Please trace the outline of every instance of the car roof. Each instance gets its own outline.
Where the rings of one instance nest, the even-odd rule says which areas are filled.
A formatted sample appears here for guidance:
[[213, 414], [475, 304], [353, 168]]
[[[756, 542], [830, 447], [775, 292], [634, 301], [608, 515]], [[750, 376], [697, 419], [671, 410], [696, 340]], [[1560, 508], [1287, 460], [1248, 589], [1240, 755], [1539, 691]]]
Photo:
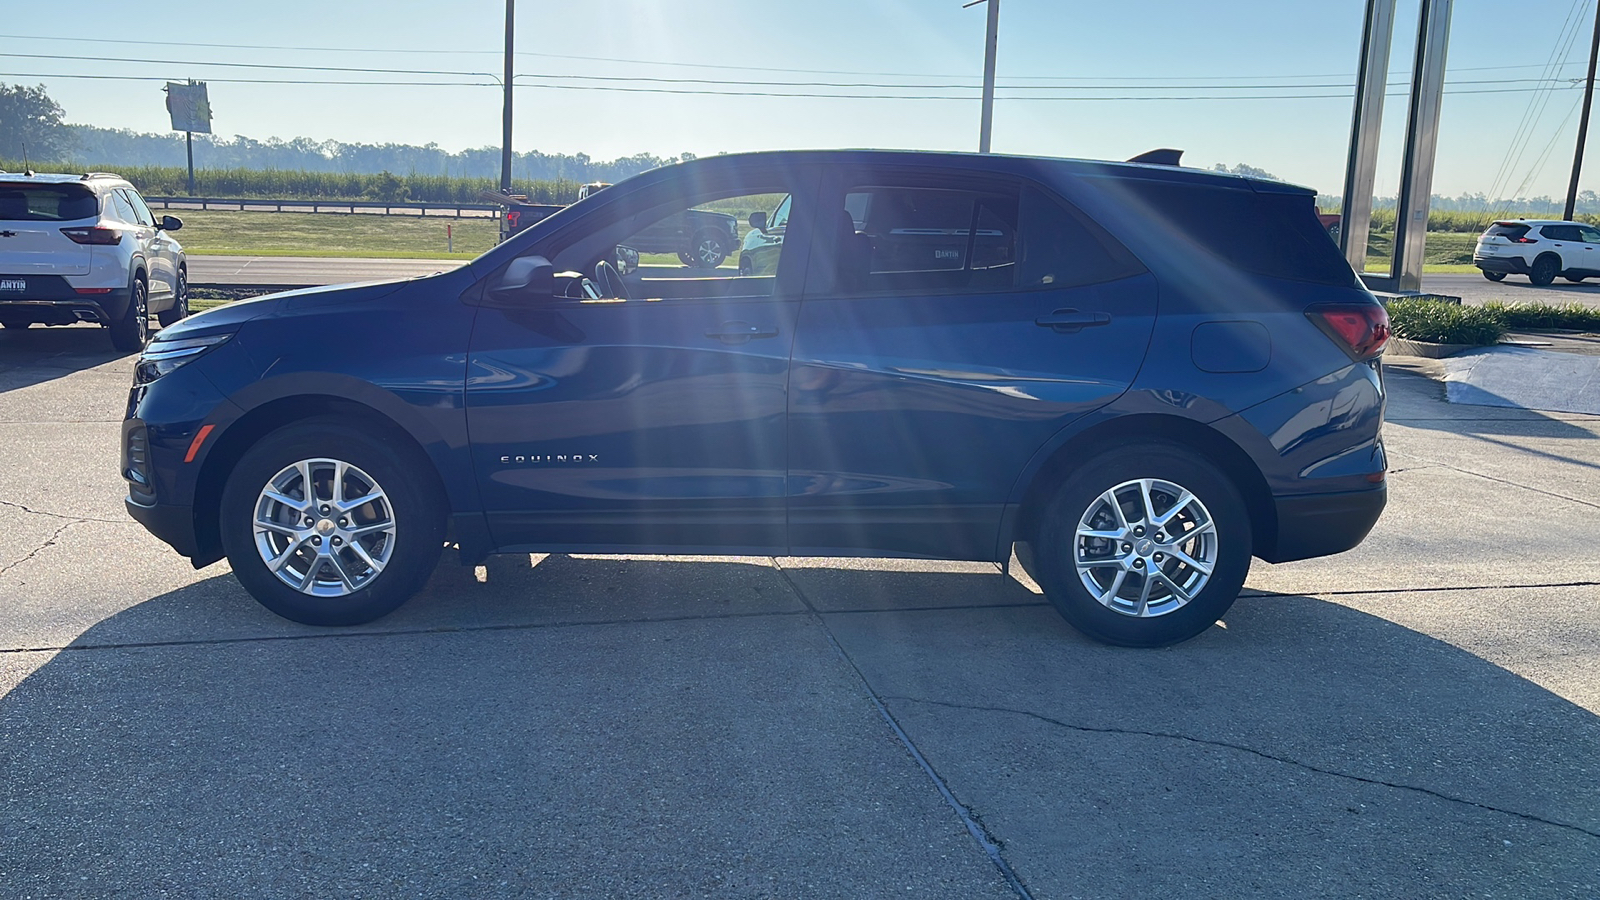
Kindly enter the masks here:
[[1020, 172], [1045, 167], [1066, 174], [1093, 177], [1113, 177], [1193, 183], [1287, 193], [1315, 193], [1314, 189], [1305, 186], [1195, 168], [1133, 162], [971, 152], [867, 149], [841, 149], [837, 150], [799, 150], [761, 151], [704, 157], [664, 168], [733, 165], [783, 160], [796, 164], [812, 163], [836, 165], [853, 163], [878, 165], [943, 166], [984, 171]]
[[0, 172], [0, 183], [68, 184], [73, 183], [87, 186], [106, 185], [116, 186], [129, 185], [126, 180], [115, 174], [102, 172], [73, 174], [51, 173], [28, 173]]
[[1523, 219], [1497, 219], [1491, 224], [1518, 224], [1532, 226], [1560, 224], [1589, 224], [1567, 220]]

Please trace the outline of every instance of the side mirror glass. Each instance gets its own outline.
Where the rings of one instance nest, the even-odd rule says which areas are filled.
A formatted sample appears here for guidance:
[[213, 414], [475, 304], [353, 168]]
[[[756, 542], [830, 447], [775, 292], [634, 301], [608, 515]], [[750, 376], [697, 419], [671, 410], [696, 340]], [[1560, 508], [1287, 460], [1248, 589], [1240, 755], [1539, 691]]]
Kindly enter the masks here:
[[767, 228], [767, 213], [758, 211], [750, 214], [748, 218], [748, 222], [751, 228], [761, 233], [765, 233]]
[[169, 215], [165, 215], [161, 218], [159, 226], [161, 230], [170, 231], [176, 231], [182, 228], [183, 224], [181, 219], [175, 216]]
[[506, 267], [487, 292], [488, 299], [502, 304], [515, 305], [538, 299], [547, 299], [554, 294], [554, 269], [550, 261], [542, 256], [531, 256], [515, 259]]

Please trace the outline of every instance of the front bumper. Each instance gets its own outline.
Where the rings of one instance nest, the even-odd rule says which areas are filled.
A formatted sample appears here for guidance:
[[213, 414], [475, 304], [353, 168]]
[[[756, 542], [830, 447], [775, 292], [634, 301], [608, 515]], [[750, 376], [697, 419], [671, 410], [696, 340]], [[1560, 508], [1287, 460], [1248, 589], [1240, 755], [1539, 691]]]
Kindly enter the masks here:
[[1279, 496], [1274, 498], [1278, 535], [1271, 554], [1261, 556], [1268, 563], [1278, 563], [1336, 554], [1354, 548], [1367, 536], [1386, 506], [1387, 486], [1380, 484], [1371, 489], [1310, 495]]
[[136, 502], [130, 497], [125, 499], [125, 506], [129, 514], [155, 536], [172, 547], [183, 556], [193, 559], [199, 555], [198, 541], [195, 534], [193, 511], [189, 506], [176, 506], [157, 503], [146, 506]]
[[1531, 273], [1531, 267], [1520, 257], [1492, 257], [1474, 256], [1473, 265], [1484, 271], [1511, 274], [1527, 274]]

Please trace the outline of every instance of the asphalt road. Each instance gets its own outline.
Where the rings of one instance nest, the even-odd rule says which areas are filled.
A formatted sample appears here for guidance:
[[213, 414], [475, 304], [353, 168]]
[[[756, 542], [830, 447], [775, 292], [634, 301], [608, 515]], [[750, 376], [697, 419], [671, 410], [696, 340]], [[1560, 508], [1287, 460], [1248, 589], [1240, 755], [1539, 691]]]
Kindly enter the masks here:
[[1600, 280], [1592, 279], [1580, 284], [1573, 284], [1559, 279], [1551, 285], [1542, 288], [1532, 285], [1525, 276], [1510, 275], [1500, 282], [1490, 282], [1479, 273], [1423, 275], [1422, 286], [1424, 290], [1462, 298], [1465, 303], [1476, 305], [1493, 300], [1508, 302], [1536, 302], [1565, 304], [1575, 302], [1600, 307]]
[[317, 285], [408, 278], [453, 269], [462, 265], [462, 260], [431, 260], [340, 258], [225, 256], [188, 256], [190, 282], [196, 285]]
[[1600, 418], [1443, 404], [1435, 382], [1391, 373], [1392, 505], [1365, 545], [1332, 559], [1257, 568], [1225, 625], [1166, 651], [1132, 651], [1093, 645], [1069, 629], [1029, 586], [985, 566], [904, 561], [561, 556], [496, 558], [480, 571], [443, 564], [421, 596], [386, 620], [346, 631], [303, 628], [266, 614], [220, 565], [196, 572], [125, 517], [117, 468], [118, 427], [132, 368], [93, 328], [0, 333], [0, 725], [0, 896], [739, 897], [1579, 897], [1600, 895], [1600, 557], [1592, 540], [1600, 485]]

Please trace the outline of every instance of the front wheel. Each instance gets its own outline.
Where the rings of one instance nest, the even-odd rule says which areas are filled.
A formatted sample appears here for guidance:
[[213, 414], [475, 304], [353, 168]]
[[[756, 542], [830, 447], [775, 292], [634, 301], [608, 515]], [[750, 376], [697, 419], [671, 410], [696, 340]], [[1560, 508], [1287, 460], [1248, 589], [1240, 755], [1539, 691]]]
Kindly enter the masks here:
[[1483, 277], [1492, 282], [1499, 282], [1504, 280], [1507, 273], [1484, 270], [1482, 271]]
[[1248, 512], [1239, 491], [1226, 474], [1210, 462], [1178, 447], [1158, 444], [1104, 453], [1082, 466], [1061, 485], [1043, 515], [1030, 563], [1048, 599], [1073, 626], [1096, 640], [1123, 646], [1154, 647], [1180, 642], [1200, 634], [1221, 618], [1237, 597], [1247, 575], [1252, 551], [1252, 532]]
[[186, 269], [178, 269], [174, 305], [168, 309], [158, 313], [158, 320], [162, 327], [167, 327], [187, 317], [189, 313], [188, 302]]
[[149, 339], [148, 288], [143, 278], [135, 278], [132, 283], [128, 306], [123, 316], [109, 325], [111, 341], [115, 349], [126, 352], [142, 351]]
[[223, 546], [236, 576], [249, 593], [266, 608], [285, 618], [309, 625], [355, 625], [375, 620], [397, 609], [419, 589], [438, 563], [444, 534], [444, 504], [417, 473], [430, 464], [426, 457], [373, 429], [355, 426], [334, 417], [315, 417], [269, 434], [239, 458], [225, 486], [220, 511]]

